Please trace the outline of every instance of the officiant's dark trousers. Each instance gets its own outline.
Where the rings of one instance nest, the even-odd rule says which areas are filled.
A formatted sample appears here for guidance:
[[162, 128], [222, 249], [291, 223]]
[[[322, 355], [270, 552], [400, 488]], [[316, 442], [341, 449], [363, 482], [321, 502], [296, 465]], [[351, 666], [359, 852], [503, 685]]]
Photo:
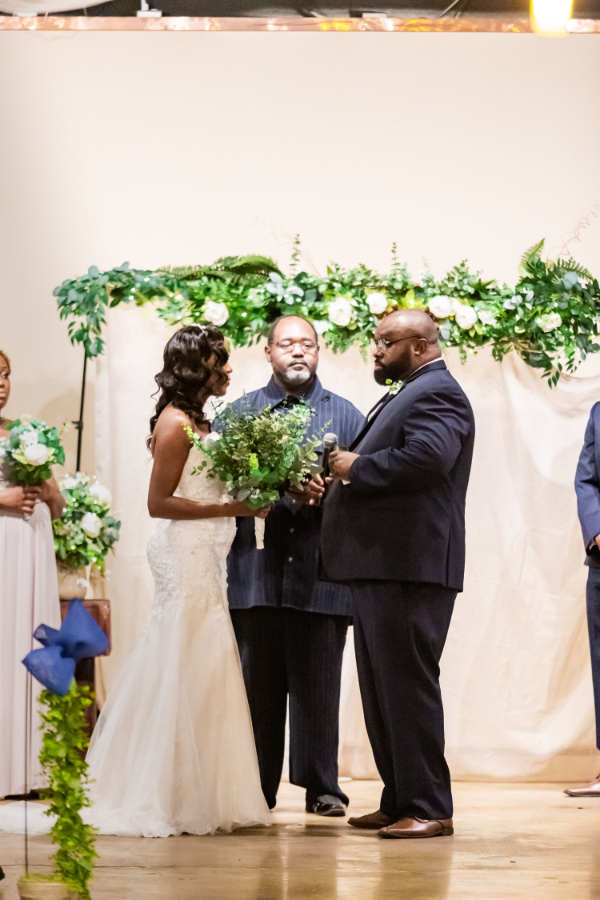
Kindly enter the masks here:
[[457, 591], [434, 584], [383, 580], [350, 582], [354, 607], [354, 635], [359, 681], [367, 729], [377, 767], [384, 784], [380, 808], [383, 812], [397, 820], [403, 817], [416, 817], [429, 820], [452, 817], [453, 811], [449, 771], [444, 755], [444, 723], [439, 677], [439, 663], [448, 631]]
[[349, 617], [278, 607], [257, 606], [251, 608], [230, 610], [240, 654], [256, 744], [262, 787], [269, 809], [275, 806], [284, 761], [286, 716], [289, 695], [290, 741], [290, 782], [306, 789], [306, 799], [309, 804], [325, 793], [336, 796], [348, 805], [348, 798], [338, 787], [339, 709], [342, 659], [349, 621]]

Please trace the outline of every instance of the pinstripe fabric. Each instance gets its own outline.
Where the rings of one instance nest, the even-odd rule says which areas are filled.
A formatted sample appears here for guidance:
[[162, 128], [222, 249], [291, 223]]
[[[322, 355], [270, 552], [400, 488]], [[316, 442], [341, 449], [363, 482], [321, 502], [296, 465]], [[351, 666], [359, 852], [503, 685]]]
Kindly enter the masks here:
[[[282, 606], [301, 610], [347, 616], [351, 614], [351, 595], [346, 586], [318, 581], [317, 577], [322, 510], [299, 503], [285, 497], [276, 503], [266, 519], [264, 550], [257, 550], [253, 518], [237, 519], [237, 533], [228, 558], [229, 605], [231, 609], [242, 609], [257, 606]], [[324, 389], [318, 378], [304, 398], [314, 411], [307, 434], [321, 433], [322, 429], [336, 433], [341, 445], [348, 447], [363, 425], [364, 417], [350, 402]], [[253, 408], [284, 408], [290, 401], [272, 378], [267, 386], [251, 393], [232, 404], [235, 409], [243, 408], [244, 403]]]
[[306, 797], [308, 804], [322, 794], [338, 796], [348, 805], [348, 799], [338, 786], [338, 722], [342, 659], [349, 619], [341, 616], [265, 607], [230, 611], [238, 644], [251, 713], [263, 791], [269, 807], [274, 808], [283, 765], [287, 698], [289, 694], [290, 732], [290, 782], [306, 789]]

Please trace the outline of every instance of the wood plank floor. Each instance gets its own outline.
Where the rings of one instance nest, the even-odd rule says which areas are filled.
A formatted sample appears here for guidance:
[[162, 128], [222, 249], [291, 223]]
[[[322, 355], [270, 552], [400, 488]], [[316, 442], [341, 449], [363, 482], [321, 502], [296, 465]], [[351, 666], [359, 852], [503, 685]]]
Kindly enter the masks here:
[[[455, 783], [455, 837], [420, 841], [383, 841], [374, 834], [349, 828], [344, 819], [325, 820], [303, 813], [303, 792], [292, 786], [283, 784], [273, 826], [208, 837], [185, 836], [163, 839], [98, 838], [100, 857], [92, 890], [93, 900], [159, 900], [389, 900], [396, 897], [411, 900], [494, 900], [498, 898], [557, 900], [600, 900], [600, 800], [572, 800], [561, 794], [562, 785], [518, 785]], [[8, 876], [0, 885], [1, 900], [17, 900], [15, 882], [22, 869], [22, 836], [0, 834], [0, 862]], [[354, 781], [347, 786], [353, 814], [371, 811], [378, 806], [379, 783]], [[47, 838], [31, 839], [33, 866], [41, 870], [52, 850]]]

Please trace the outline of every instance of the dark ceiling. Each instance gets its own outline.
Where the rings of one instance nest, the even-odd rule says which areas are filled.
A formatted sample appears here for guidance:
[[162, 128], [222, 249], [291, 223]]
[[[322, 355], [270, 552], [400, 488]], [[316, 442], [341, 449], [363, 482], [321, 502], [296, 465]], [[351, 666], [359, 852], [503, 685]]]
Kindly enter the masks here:
[[[390, 5], [388, 0], [381, 5], [361, 6], [360, 1], [348, 6], [352, 0], [326, 0], [326, 6], [318, 6], [311, 0], [298, 0], [298, 6], [292, 5], [293, 0], [220, 0], [151, 0], [150, 5], [162, 10], [163, 16], [255, 16], [259, 17], [302, 16], [362, 16], [366, 12], [377, 12], [400, 18], [436, 18], [445, 12], [447, 16], [490, 17], [525, 17], [529, 15], [529, 3], [525, 0], [458, 0], [454, 3], [450, 0], [399, 0]], [[134, 16], [140, 7], [140, 0], [112, 0], [80, 10], [72, 10], [64, 15], [113, 16]], [[573, 17], [580, 19], [600, 19], [600, 0], [575, 0]]]
[[[388, 0], [381, 5], [360, 5], [360, 0], [348, 7], [349, 0], [326, 0], [326, 6], [320, 6], [309, 0], [298, 0], [298, 5], [293, 5], [293, 0], [268, 1], [262, 0], [151, 0], [150, 4], [162, 10], [164, 16], [230, 17], [234, 16], [249, 17], [344, 16], [361, 16], [365, 12], [377, 12], [400, 18], [437, 17], [448, 9], [452, 0], [398, 0], [390, 6]], [[525, 0], [457, 0], [447, 12], [446, 16], [491, 17], [528, 17], [530, 4]], [[140, 7], [140, 0], [112, 0], [83, 10], [70, 11], [64, 15], [114, 16], [134, 16]], [[577, 18], [600, 18], [600, 0], [575, 0], [573, 16]]]

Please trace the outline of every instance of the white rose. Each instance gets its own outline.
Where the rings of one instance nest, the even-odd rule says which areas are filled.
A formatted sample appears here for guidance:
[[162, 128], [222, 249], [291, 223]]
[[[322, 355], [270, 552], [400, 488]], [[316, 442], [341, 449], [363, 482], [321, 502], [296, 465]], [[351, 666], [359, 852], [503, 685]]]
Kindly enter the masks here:
[[327, 320], [314, 320], [313, 324], [317, 334], [322, 335], [329, 329], [331, 328], [331, 323]]
[[474, 308], [461, 304], [455, 315], [456, 317], [456, 321], [460, 328], [467, 330], [473, 327], [477, 321], [477, 314]]
[[203, 444], [209, 446], [215, 443], [221, 439], [221, 435], [217, 432], [211, 432], [203, 439]]
[[447, 318], [452, 313], [452, 303], [449, 297], [442, 295], [438, 295], [430, 298], [428, 306], [432, 315], [439, 319]]
[[97, 502], [102, 505], [109, 506], [112, 500], [112, 496], [109, 490], [101, 484], [97, 482], [90, 486], [89, 493], [96, 498]]
[[229, 317], [229, 311], [225, 303], [220, 303], [213, 301], [208, 301], [205, 306], [204, 311], [204, 318], [212, 324], [218, 327], [226, 323]]
[[451, 302], [452, 315], [456, 316], [463, 306], [462, 301], [456, 298], [451, 298], [450, 302]]
[[26, 446], [23, 451], [24, 455], [29, 463], [35, 466], [40, 466], [47, 462], [49, 454], [47, 446], [43, 444], [33, 443]]
[[366, 296], [366, 301], [370, 311], [374, 315], [381, 315], [387, 309], [388, 301], [386, 295], [380, 292], [373, 292]]
[[38, 433], [34, 430], [30, 429], [23, 432], [20, 436], [21, 443], [25, 446], [29, 446], [38, 443]]
[[94, 513], [88, 512], [83, 516], [81, 523], [81, 528], [89, 537], [94, 538], [98, 537], [102, 526], [102, 522], [99, 516]]
[[556, 313], [549, 313], [538, 318], [537, 322], [542, 331], [546, 332], [551, 332], [562, 325], [562, 320], [560, 314]]
[[343, 297], [336, 297], [329, 306], [329, 318], [332, 323], [340, 327], [345, 327], [351, 323], [353, 313], [353, 309], [350, 303]]

